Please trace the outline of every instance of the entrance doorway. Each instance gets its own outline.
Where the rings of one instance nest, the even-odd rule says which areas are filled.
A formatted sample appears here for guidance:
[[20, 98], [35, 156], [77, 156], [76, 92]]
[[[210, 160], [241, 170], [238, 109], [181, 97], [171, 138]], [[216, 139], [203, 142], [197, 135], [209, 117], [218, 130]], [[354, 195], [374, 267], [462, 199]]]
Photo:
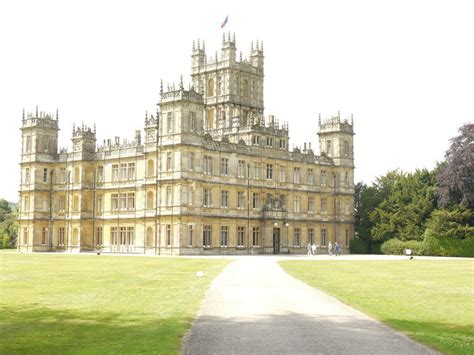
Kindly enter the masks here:
[[273, 228], [273, 254], [279, 254], [280, 252], [280, 228]]

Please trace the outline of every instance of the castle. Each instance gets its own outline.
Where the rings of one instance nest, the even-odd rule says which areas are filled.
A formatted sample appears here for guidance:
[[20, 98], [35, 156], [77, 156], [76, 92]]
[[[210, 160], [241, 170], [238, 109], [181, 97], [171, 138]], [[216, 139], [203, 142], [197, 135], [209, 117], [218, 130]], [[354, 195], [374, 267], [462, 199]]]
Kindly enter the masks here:
[[221, 54], [209, 59], [206, 55], [204, 42], [193, 43], [191, 85], [186, 90], [181, 79], [178, 87], [161, 85], [158, 109], [155, 115], [145, 115], [144, 138], [138, 130], [133, 140], [108, 139], [99, 147], [96, 141], [96, 130], [86, 126], [72, 127], [72, 151], [58, 148], [59, 116], [41, 112], [23, 113], [21, 130], [22, 138], [19, 229], [18, 250], [26, 252], [80, 252], [84, 251], [157, 254], [163, 255], [305, 253], [308, 242], [320, 246], [323, 253], [330, 241], [337, 242], [347, 249], [354, 234], [354, 180], [353, 123], [339, 114], [319, 122], [319, 156], [315, 155], [310, 144], [290, 150], [288, 125], [279, 123], [274, 116], [264, 117], [264, 53], [262, 43], [252, 44], [249, 58], [237, 58], [235, 36], [223, 36]]

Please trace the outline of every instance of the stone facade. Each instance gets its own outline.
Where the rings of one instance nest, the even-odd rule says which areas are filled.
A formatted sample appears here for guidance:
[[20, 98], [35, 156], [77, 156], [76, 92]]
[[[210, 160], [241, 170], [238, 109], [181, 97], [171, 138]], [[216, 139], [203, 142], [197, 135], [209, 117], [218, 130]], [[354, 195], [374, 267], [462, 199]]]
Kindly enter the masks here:
[[338, 114], [319, 123], [320, 157], [314, 154], [310, 144], [289, 151], [288, 125], [279, 123], [272, 115], [264, 119], [263, 85], [264, 71], [263, 45], [257, 42], [248, 59], [236, 59], [236, 41], [229, 36], [223, 38], [221, 54], [210, 59], [206, 57], [204, 43], [192, 44], [192, 86], [185, 90], [182, 80], [177, 88], [173, 86], [160, 90], [159, 109], [155, 115], [145, 115], [143, 140], [139, 130], [132, 141], [108, 140], [97, 146], [95, 129], [84, 126], [72, 128], [72, 151], [58, 148], [59, 116], [38, 112], [23, 114], [18, 250], [27, 252], [40, 251], [73, 252], [90, 251], [178, 255], [211, 254], [305, 253], [308, 241], [320, 246], [323, 253], [328, 243], [337, 241], [346, 249], [354, 234], [353, 195], [354, 191], [353, 124]]

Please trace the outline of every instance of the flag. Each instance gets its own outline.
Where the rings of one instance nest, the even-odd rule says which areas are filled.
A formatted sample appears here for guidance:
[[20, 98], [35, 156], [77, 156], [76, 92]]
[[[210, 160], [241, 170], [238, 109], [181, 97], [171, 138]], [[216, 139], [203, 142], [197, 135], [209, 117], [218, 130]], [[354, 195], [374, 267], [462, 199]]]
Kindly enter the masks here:
[[222, 30], [227, 23], [228, 21], [228, 16], [227, 15], [225, 19], [221, 24], [221, 28]]

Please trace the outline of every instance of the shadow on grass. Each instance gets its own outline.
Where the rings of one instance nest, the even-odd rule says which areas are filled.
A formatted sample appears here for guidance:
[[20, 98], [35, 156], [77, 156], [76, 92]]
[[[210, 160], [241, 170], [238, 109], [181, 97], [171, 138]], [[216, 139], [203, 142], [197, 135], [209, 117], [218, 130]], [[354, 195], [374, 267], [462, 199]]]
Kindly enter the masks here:
[[[233, 318], [202, 316], [196, 320], [191, 331], [183, 342], [183, 354], [197, 354], [210, 353], [214, 354], [227, 353], [254, 354], [299, 354], [303, 353], [336, 354], [433, 354], [437, 351], [428, 348], [394, 331], [390, 328], [363, 316], [326, 315], [322, 311], [321, 314], [309, 315], [294, 313]], [[412, 325], [417, 328], [424, 328], [426, 324], [421, 323]]]
[[37, 307], [33, 306], [17, 309], [7, 307], [1, 307], [0, 334], [0, 353], [7, 353], [108, 353], [176, 353], [180, 351], [182, 337], [188, 328], [192, 320], [188, 317], [157, 318], [146, 314], [131, 316], [125, 316], [118, 313], [92, 312], [88, 313], [82, 311], [53, 309], [44, 307]]

